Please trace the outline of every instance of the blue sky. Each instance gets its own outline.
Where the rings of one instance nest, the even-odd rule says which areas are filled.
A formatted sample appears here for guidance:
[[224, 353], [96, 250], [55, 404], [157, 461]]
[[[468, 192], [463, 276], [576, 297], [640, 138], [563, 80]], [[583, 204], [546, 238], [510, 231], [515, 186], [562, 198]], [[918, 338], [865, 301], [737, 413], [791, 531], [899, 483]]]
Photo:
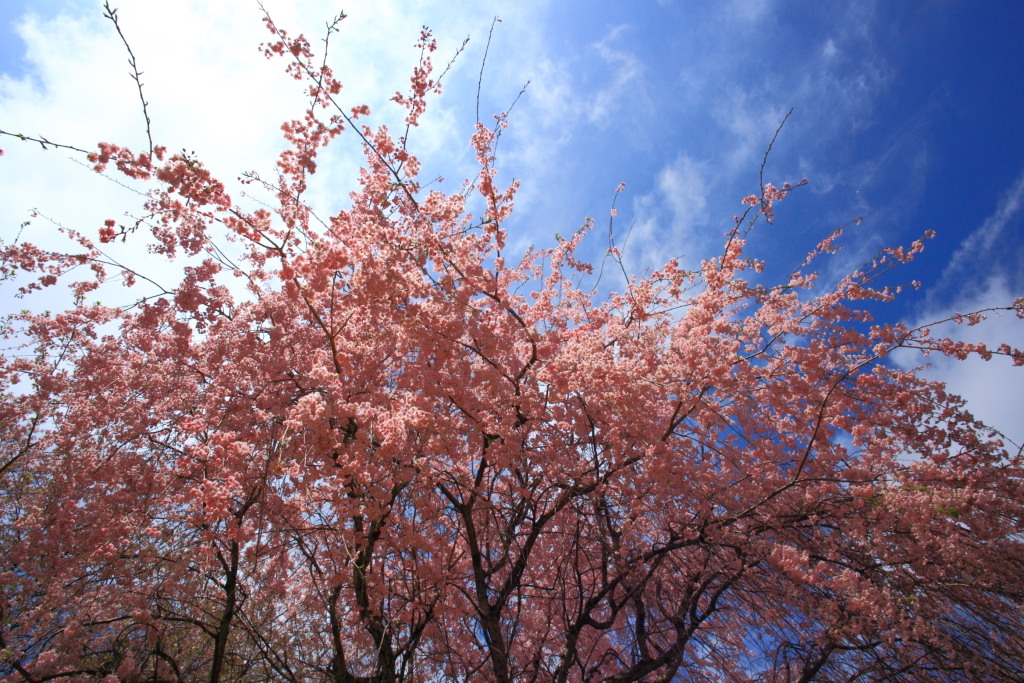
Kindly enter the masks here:
[[[628, 184], [619, 201], [618, 229], [634, 226], [626, 261], [636, 273], [682, 253], [692, 266], [715, 251], [743, 196], [755, 191], [760, 156], [786, 111], [794, 109], [769, 160], [765, 179], [776, 184], [808, 177], [809, 184], [780, 204], [775, 224], [755, 230], [751, 247], [770, 264], [768, 277], [789, 271], [823, 235], [858, 215], [865, 220], [845, 238], [846, 249], [822, 267], [825, 283], [864, 261], [884, 245], [907, 244], [929, 228], [939, 235], [897, 281], [921, 280], [924, 288], [874, 312], [880, 320], [918, 322], [1024, 295], [1024, 5], [1019, 2], [922, 1], [918, 2], [723, 0], [466, 2], [418, 0], [334, 3], [265, 1], [283, 27], [312, 36], [341, 7], [350, 15], [331, 49], [350, 104], [365, 102], [386, 121], [398, 115], [386, 99], [407, 82], [418, 25], [429, 24], [439, 36], [439, 63], [469, 34], [472, 39], [413, 141], [429, 173], [445, 175], [448, 190], [474, 171], [467, 143], [474, 118], [477, 77], [491, 17], [500, 16], [484, 75], [480, 114], [502, 112], [529, 79], [500, 147], [501, 178], [518, 177], [523, 183], [511, 232], [516, 247], [551, 244], [555, 233], [568, 234], [591, 215], [603, 227], [616, 184]], [[276, 123], [297, 115], [303, 104], [293, 84], [255, 53], [264, 35], [255, 1], [157, 3], [129, 0], [120, 3], [122, 22], [144, 71], [156, 139], [172, 149], [194, 148], [221, 177], [230, 179], [251, 168], [267, 168], [281, 140]], [[36, 133], [87, 148], [100, 139], [141, 145], [141, 117], [119, 43], [95, 1], [0, 0], [0, 129]], [[105, 185], [61, 155], [7, 140], [0, 166], [0, 229], [9, 234], [34, 206], [82, 230], [91, 230], [134, 198]], [[1024, 378], [1005, 363], [958, 365], [937, 359], [931, 372], [968, 397], [977, 413], [1020, 440], [1024, 437]], [[312, 196], [328, 210], [343, 206], [358, 160], [358, 146], [343, 137], [322, 165]], [[961, 332], [973, 339], [1000, 339], [1024, 346], [1024, 325], [1005, 317]], [[596, 261], [605, 243], [595, 234], [584, 249]]]

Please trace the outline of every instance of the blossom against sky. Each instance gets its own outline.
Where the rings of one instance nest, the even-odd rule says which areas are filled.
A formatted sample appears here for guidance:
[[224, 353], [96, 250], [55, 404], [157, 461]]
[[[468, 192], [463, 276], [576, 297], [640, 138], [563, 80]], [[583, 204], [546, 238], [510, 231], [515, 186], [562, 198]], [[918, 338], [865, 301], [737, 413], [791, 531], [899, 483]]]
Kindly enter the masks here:
[[[625, 260], [636, 273], [680, 254], [690, 266], [715, 252], [743, 197], [755, 191], [763, 151], [787, 111], [793, 110], [766, 166], [765, 179], [777, 185], [807, 177], [809, 183], [777, 206], [775, 223], [753, 232], [751, 250], [770, 263], [767, 278], [789, 271], [828, 231], [860, 215], [864, 221], [844, 237], [845, 249], [821, 267], [823, 287], [888, 244], [907, 244], [931, 228], [938, 234], [922, 255], [890, 284], [919, 280], [923, 288], [873, 312], [883, 321], [923, 322], [1024, 295], [1024, 41], [1024, 4], [1008, 2], [930, 1], [913, 3], [734, 0], [713, 3], [677, 0], [622, 2], [520, 0], [514, 3], [410, 0], [345, 2], [265, 0], [278, 25], [318, 40], [325, 22], [343, 8], [348, 15], [332, 44], [331, 64], [344, 84], [346, 104], [367, 103], [382, 120], [397, 121], [400, 110], [387, 99], [408, 83], [420, 24], [433, 27], [440, 44], [434, 61], [443, 66], [468, 34], [471, 39], [412, 140], [428, 177], [443, 175], [450, 192], [475, 171], [468, 141], [476, 115], [477, 82], [491, 19], [499, 15], [482, 80], [480, 118], [507, 110], [527, 80], [499, 147], [500, 178], [522, 180], [511, 236], [518, 249], [569, 234], [591, 215], [603, 226], [618, 182], [628, 186], [617, 202], [616, 230], [632, 229]], [[142, 68], [155, 139], [173, 150], [188, 147], [225, 181], [253, 169], [268, 172], [282, 141], [278, 124], [299, 114], [304, 104], [297, 85], [256, 52], [267, 36], [255, 0], [159, 3], [125, 0], [119, 4], [121, 21]], [[0, 127], [88, 148], [102, 139], [141, 147], [145, 132], [122, 46], [97, 2], [82, 0], [0, 0]], [[71, 227], [91, 232], [138, 203], [136, 198], [57, 153], [6, 138], [0, 144], [0, 229], [6, 239], [35, 208]], [[948, 379], [980, 415], [1020, 441], [1024, 436], [1022, 379], [1001, 359], [964, 365], [935, 360], [934, 375]], [[360, 147], [344, 134], [321, 163], [310, 197], [325, 212], [339, 209], [355, 183]], [[959, 333], [1022, 344], [1024, 326], [1005, 316]], [[584, 243], [584, 255], [598, 261], [608, 241], [597, 233]]]

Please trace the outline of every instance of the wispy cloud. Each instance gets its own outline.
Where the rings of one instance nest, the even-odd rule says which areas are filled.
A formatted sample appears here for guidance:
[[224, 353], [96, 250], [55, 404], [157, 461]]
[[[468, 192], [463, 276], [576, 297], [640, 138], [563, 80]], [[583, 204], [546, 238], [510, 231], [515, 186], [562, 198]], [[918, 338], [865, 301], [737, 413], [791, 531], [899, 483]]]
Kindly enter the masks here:
[[[648, 269], [661, 267], [671, 257], [685, 257], [683, 261], [687, 267], [695, 268], [707, 254], [710, 245], [715, 242], [708, 233], [708, 198], [709, 188], [706, 180], [707, 168], [686, 154], [681, 154], [671, 163], [662, 168], [657, 177], [655, 189], [636, 198], [633, 203], [634, 225], [630, 234], [625, 260], [630, 272], [641, 273]], [[618, 237], [620, 244], [624, 235]]]
[[[1010, 287], [1014, 284], [1010, 278], [1015, 274], [1019, 283], [1019, 268], [1024, 264], [1016, 263], [1009, 264], [1010, 273], [1002, 258], [1001, 242], [1005, 237], [1007, 226], [1019, 219], [1024, 201], [1024, 169], [1015, 181], [1002, 195], [995, 211], [961, 243], [943, 270], [936, 287], [929, 292], [928, 302], [932, 304], [940, 297], [947, 297], [955, 290], [957, 300], [969, 299], [991, 288], [991, 281], [998, 280]], [[979, 264], [988, 264], [984, 271], [979, 271]]]
[[588, 117], [590, 121], [602, 125], [607, 125], [615, 120], [618, 108], [625, 106], [636, 107], [640, 105], [650, 106], [644, 88], [642, 63], [633, 53], [616, 45], [620, 36], [629, 30], [629, 26], [621, 25], [614, 28], [603, 38], [591, 46], [609, 68], [610, 74], [602, 84], [588, 99]]
[[[1008, 227], [1021, 221], [1021, 209], [1024, 202], [1024, 170], [1002, 195], [994, 211], [965, 239], [951, 257], [938, 283], [926, 296], [924, 309], [914, 322], [915, 326], [947, 318], [956, 313], [966, 313], [987, 308], [1006, 307], [1017, 297], [1024, 296], [1020, 273], [1024, 263], [1017, 260], [1005, 264], [1000, 253], [1001, 239]], [[937, 355], [929, 357], [930, 367], [924, 373], [926, 377], [945, 382], [949, 390], [967, 399], [969, 408], [976, 417], [1005, 434], [1019, 447], [1024, 443], [1024, 387], [1008, 359], [998, 356], [987, 362], [974, 357], [960, 361]], [[993, 348], [1003, 341], [1019, 348], [1024, 346], [1024, 326], [1012, 313], [990, 314], [987, 320], [975, 326], [948, 326], [934, 331], [973, 343], [984, 343]], [[903, 366], [917, 365], [921, 360], [912, 354], [902, 354], [897, 358]], [[983, 271], [979, 264], [987, 264]]]

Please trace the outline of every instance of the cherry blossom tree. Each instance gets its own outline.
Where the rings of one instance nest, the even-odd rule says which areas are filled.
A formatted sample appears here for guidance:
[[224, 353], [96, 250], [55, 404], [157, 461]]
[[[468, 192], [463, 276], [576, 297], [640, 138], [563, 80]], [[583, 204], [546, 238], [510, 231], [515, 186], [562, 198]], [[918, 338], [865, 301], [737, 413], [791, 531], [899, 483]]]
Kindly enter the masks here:
[[[507, 116], [471, 135], [480, 173], [451, 195], [423, 187], [408, 138], [442, 80], [433, 78], [434, 41], [424, 29], [410, 90], [393, 99], [407, 110], [403, 135], [361, 124], [369, 108], [341, 104], [341, 84], [304, 37], [290, 37], [267, 16], [266, 56], [283, 59], [312, 102], [301, 118], [282, 126], [289, 144], [271, 181], [252, 174], [244, 180], [271, 193], [277, 206], [247, 212], [197, 157], [154, 146], [140, 153], [106, 142], [87, 156], [94, 169], [146, 188], [145, 218], [133, 226], [98, 225], [98, 239], [65, 229], [74, 247], [60, 252], [20, 241], [3, 244], [0, 277], [22, 295], [67, 282], [73, 301], [64, 311], [10, 314], [2, 329], [10, 347], [0, 363], [0, 547], [0, 679], [7, 681], [315, 681], [375, 683], [434, 681], [1024, 681], [1023, 460], [940, 385], [885, 362], [896, 348], [962, 357], [1005, 355], [1024, 366], [1024, 353], [934, 337], [929, 329], [874, 324], [863, 306], [898, 296], [883, 280], [924, 247], [888, 248], [826, 293], [815, 294], [813, 264], [835, 250], [841, 229], [826, 238], [784, 283], [760, 284], [761, 263], [745, 253], [745, 237], [795, 186], [761, 183], [717, 256], [690, 272], [674, 261], [606, 296], [575, 252], [593, 225], [511, 261], [504, 243], [517, 185], [498, 185], [495, 147]], [[323, 219], [302, 199], [319, 152], [343, 131], [360, 138], [367, 160], [348, 208]], [[183, 266], [175, 288], [151, 290], [125, 309], [88, 302], [97, 288], [147, 286], [146, 275], [111, 258], [105, 243], [138, 240]], [[607, 259], [621, 268], [621, 252], [611, 243]], [[1024, 299], [1002, 309], [1024, 317]]]

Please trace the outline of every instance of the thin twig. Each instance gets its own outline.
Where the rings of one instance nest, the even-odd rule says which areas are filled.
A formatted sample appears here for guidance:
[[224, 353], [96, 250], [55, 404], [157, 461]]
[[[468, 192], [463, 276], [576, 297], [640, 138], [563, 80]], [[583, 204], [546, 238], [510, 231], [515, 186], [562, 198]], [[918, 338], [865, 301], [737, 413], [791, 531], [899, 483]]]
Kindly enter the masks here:
[[460, 54], [465, 50], [466, 46], [470, 41], [470, 37], [467, 36], [456, 51], [444, 69], [437, 78], [435, 82], [435, 88], [440, 86], [442, 80], [452, 68]]
[[310, 110], [314, 109], [319, 100], [320, 93], [322, 89], [322, 83], [323, 77], [327, 64], [330, 37], [332, 33], [339, 31], [338, 26], [342, 20], [347, 18], [346, 12], [342, 11], [330, 22], [326, 23], [327, 32], [323, 41], [325, 48], [319, 79], [315, 79], [317, 86], [316, 94], [310, 106]]
[[[99, 174], [106, 179], [133, 193], [145, 198], [150, 196], [146, 193], [142, 192], [118, 180], [105, 172]], [[69, 158], [72, 162], [90, 171], [95, 171], [94, 167], [79, 161], [70, 156]]]
[[634, 227], [635, 227], [636, 221], [634, 220], [631, 224], [629, 229], [628, 229], [621, 248], [620, 251], [623, 255], [628, 244], [628, 240]]
[[[764, 154], [759, 170], [760, 202], [762, 209], [765, 205], [765, 188], [763, 180], [763, 172], [774, 143], [793, 110], [792, 107], [783, 118], [776, 130]], [[739, 234], [739, 228], [755, 205], [748, 205], [741, 216], [735, 216], [736, 226], [730, 233], [723, 252], [723, 257], [729, 250], [733, 241]], [[752, 229], [761, 212], [755, 214], [748, 227], [743, 233], [744, 239]], [[805, 184], [806, 179], [795, 186], [784, 188], [788, 191]]]
[[18, 133], [13, 133], [0, 130], [0, 135], [5, 135], [17, 138], [23, 141], [28, 141], [35, 142], [41, 145], [45, 151], [51, 147], [67, 149], [87, 154], [90, 154], [87, 150], [81, 149], [77, 147], [55, 143], [42, 136], [35, 138]]
[[612, 254], [615, 246], [614, 241], [613, 227], [616, 214], [616, 206], [617, 198], [622, 189], [621, 184], [613, 196], [613, 200], [610, 213], [608, 231], [608, 248], [601, 262], [601, 265], [597, 279], [592, 290], [596, 292], [603, 275], [604, 266], [608, 256]]
[[496, 15], [492, 21], [485, 50], [485, 53], [482, 61], [478, 79], [478, 88], [476, 98], [476, 123], [480, 122], [479, 110], [480, 102], [480, 95], [482, 84], [482, 78], [488, 54], [494, 27], [496, 23], [502, 21]]
[[132, 69], [131, 77], [135, 82], [137, 86], [141, 102], [146, 123], [146, 129], [149, 146], [149, 152], [151, 158], [153, 154], [153, 142], [151, 132], [151, 120], [148, 113], [147, 103], [143, 93], [141, 79], [141, 72], [139, 72], [134, 54], [118, 23], [116, 8], [111, 8], [108, 0], [104, 3], [104, 11], [103, 16], [108, 19], [113, 23], [129, 54], [129, 63]]
[[786, 114], [775, 131], [774, 135], [765, 152], [759, 171], [759, 184], [762, 198], [764, 195], [763, 171], [769, 155], [776, 140], [787, 120], [793, 111], [792, 107]]
[[[500, 121], [495, 123], [493, 131], [495, 135], [494, 144], [491, 151], [491, 154], [496, 160], [497, 156], [497, 147], [503, 130], [500, 124]], [[504, 113], [504, 119], [507, 120], [507, 118], [521, 97], [526, 91], [531, 82], [532, 81], [527, 81], [518, 93], [509, 107]]]
[[[467, 45], [470, 40], [468, 35], [462, 43], [444, 69], [433, 84], [431, 90], [438, 92], [443, 78], [450, 70]], [[409, 137], [411, 132], [411, 124], [407, 121], [404, 133], [401, 137], [400, 140], [403, 151], [407, 149]], [[396, 172], [401, 173], [406, 161], [402, 161], [397, 165]], [[421, 48], [420, 66], [422, 66], [426, 48]]]
[[[256, 171], [242, 172], [242, 177], [259, 183], [267, 189], [272, 190], [279, 194], [285, 194], [296, 203], [297, 206], [306, 211], [322, 226], [332, 234], [334, 234], [332, 228], [320, 218], [310, 206], [302, 201], [298, 195], [290, 194], [283, 188], [267, 181], [261, 178]], [[242, 194], [246, 196], [258, 202], [269, 209], [273, 209], [270, 205], [265, 203], [250, 195]]]

